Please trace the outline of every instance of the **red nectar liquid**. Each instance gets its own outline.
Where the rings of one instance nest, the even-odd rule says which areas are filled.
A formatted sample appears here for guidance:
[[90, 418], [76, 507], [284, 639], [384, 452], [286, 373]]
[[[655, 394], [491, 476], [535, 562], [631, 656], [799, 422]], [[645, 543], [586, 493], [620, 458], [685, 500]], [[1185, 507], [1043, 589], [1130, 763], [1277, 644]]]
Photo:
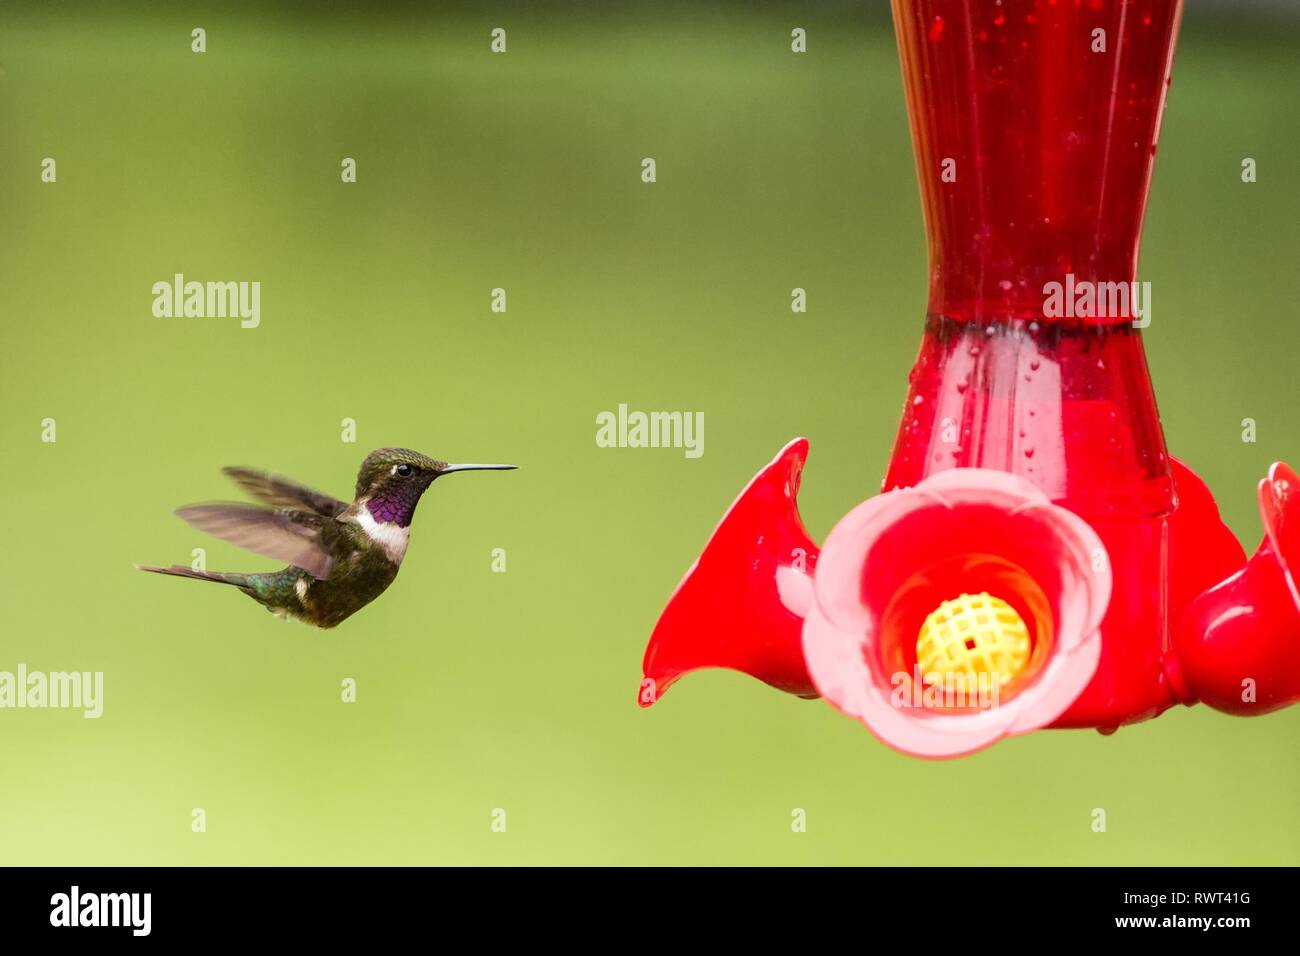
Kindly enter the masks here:
[[1151, 296], [1136, 280], [1137, 250], [1181, 7], [1180, 0], [893, 0], [930, 248], [930, 289], [927, 321], [885, 487], [911, 486], [933, 472], [959, 466], [994, 468], [1026, 477], [1056, 501], [1091, 519], [1154, 518], [1170, 513], [1175, 504], [1170, 468], [1139, 331], [1151, 318]]

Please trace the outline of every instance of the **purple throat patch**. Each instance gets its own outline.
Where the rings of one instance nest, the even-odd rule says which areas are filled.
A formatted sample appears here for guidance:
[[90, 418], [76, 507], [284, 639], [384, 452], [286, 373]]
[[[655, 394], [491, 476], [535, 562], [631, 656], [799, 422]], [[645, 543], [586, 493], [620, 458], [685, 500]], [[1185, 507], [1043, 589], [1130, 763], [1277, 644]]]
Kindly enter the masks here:
[[372, 497], [366, 504], [366, 508], [370, 514], [378, 523], [394, 523], [402, 527], [409, 526], [415, 508], [416, 500], [407, 498], [403, 496]]

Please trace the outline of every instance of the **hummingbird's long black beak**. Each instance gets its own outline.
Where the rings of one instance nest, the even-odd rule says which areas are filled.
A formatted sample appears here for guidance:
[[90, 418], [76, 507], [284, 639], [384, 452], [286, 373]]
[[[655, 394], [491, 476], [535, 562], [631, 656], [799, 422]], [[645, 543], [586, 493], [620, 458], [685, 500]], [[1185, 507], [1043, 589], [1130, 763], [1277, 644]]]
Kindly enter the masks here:
[[516, 470], [518, 466], [511, 464], [450, 464], [440, 470], [438, 475], [443, 475], [455, 472], [486, 470]]

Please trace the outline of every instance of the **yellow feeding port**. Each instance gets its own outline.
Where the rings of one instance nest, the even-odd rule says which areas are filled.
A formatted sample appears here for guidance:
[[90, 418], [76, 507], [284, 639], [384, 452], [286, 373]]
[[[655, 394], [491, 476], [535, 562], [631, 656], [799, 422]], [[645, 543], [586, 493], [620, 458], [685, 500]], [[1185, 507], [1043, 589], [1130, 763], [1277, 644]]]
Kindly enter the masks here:
[[1025, 622], [1010, 604], [985, 592], [974, 594], [963, 593], [954, 599], [943, 601], [923, 622], [916, 643], [917, 661], [922, 674], [995, 674], [999, 686], [1006, 686], [1022, 672], [1030, 659], [1031, 639]]

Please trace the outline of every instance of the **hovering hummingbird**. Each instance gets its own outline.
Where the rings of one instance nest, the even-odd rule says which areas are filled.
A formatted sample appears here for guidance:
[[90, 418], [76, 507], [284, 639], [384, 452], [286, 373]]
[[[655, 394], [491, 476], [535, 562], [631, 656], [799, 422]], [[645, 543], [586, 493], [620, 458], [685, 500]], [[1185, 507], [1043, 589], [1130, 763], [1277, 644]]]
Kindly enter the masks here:
[[448, 464], [407, 449], [386, 448], [373, 451], [361, 464], [351, 505], [271, 473], [231, 466], [222, 471], [253, 497], [271, 507], [233, 503], [198, 504], [177, 509], [176, 514], [194, 527], [262, 555], [291, 563], [279, 572], [249, 574], [199, 571], [183, 566], [158, 567], [136, 564], [140, 570], [233, 585], [280, 617], [293, 617], [320, 628], [334, 627], [380, 595], [394, 581], [407, 548], [410, 522], [419, 500], [436, 478], [450, 473], [480, 470], [511, 470], [518, 466], [506, 464]]

